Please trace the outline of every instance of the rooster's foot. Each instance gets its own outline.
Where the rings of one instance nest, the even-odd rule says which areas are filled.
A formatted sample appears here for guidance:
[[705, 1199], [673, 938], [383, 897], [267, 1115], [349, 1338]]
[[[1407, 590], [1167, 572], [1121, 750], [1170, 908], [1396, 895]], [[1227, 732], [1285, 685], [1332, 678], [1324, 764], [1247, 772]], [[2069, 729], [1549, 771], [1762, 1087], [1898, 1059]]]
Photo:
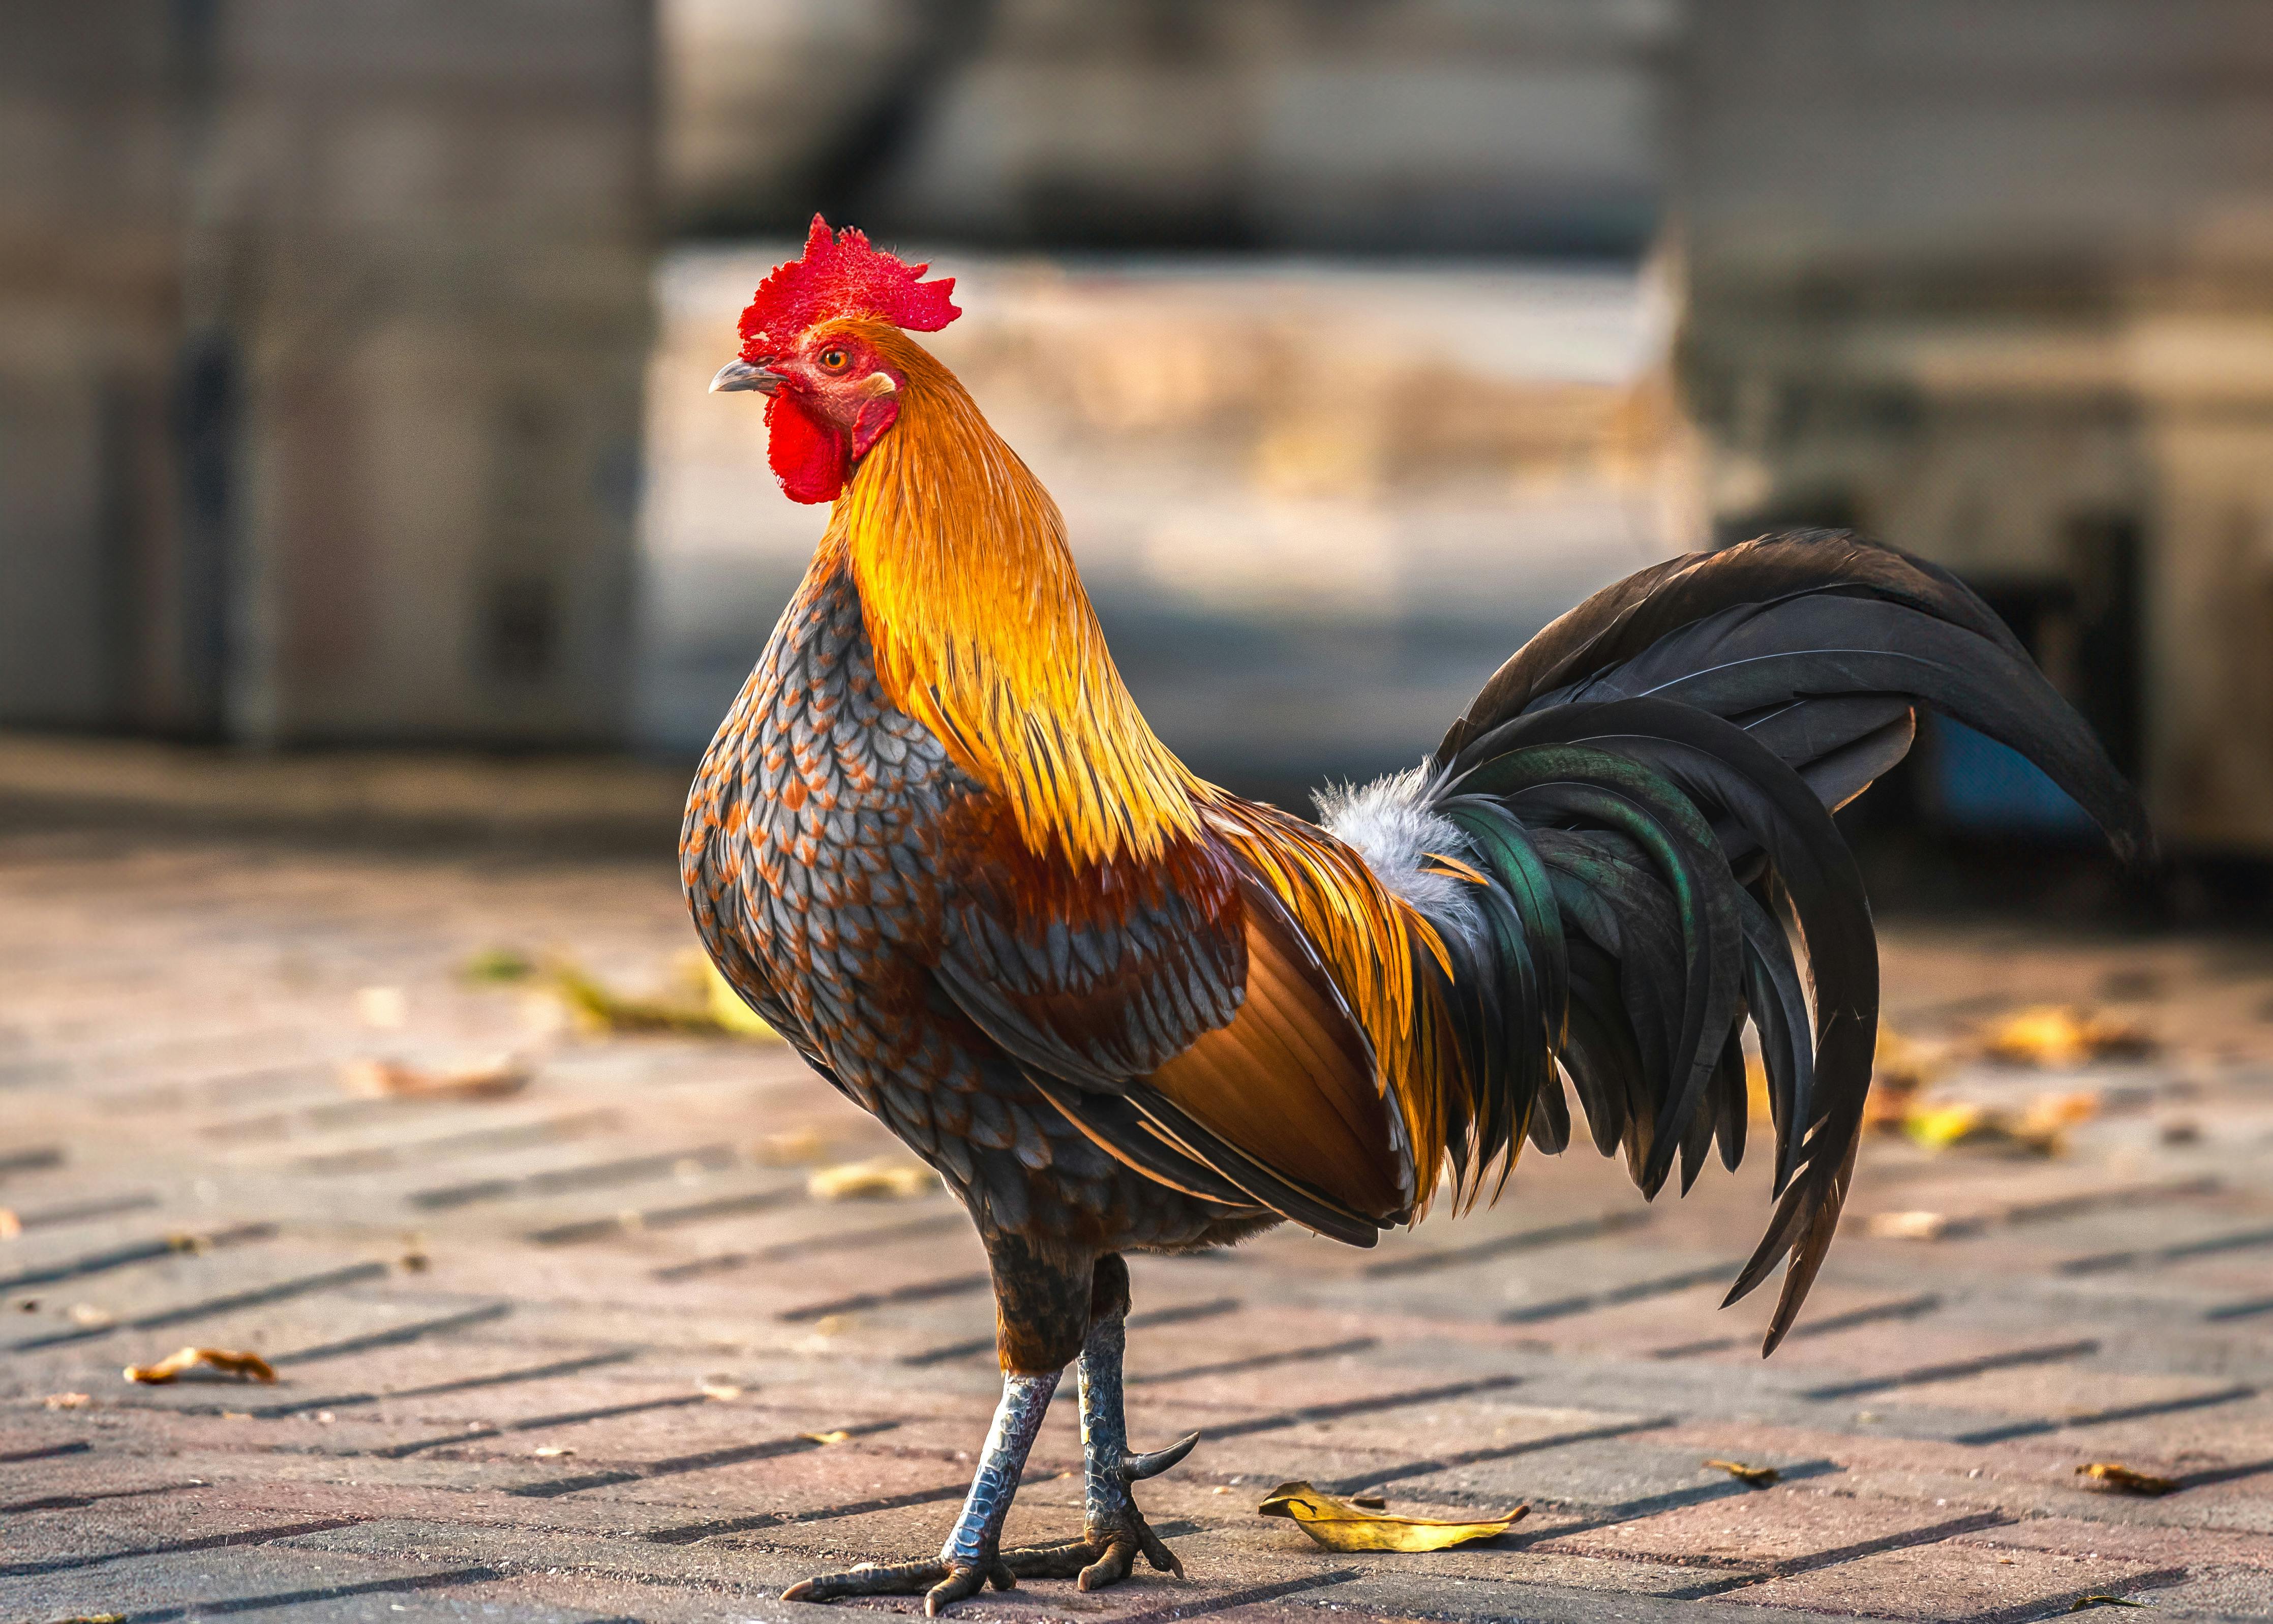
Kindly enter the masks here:
[[999, 1590], [1014, 1587], [1013, 1568], [999, 1559], [990, 1566], [934, 1561], [889, 1566], [867, 1564], [846, 1571], [805, 1579], [783, 1592], [783, 1599], [823, 1602], [852, 1596], [924, 1594], [927, 1616], [936, 1616], [948, 1605], [977, 1595], [990, 1580]]
[[1128, 1578], [1140, 1553], [1154, 1569], [1182, 1578], [1185, 1573], [1179, 1559], [1152, 1530], [1141, 1513], [1131, 1505], [1125, 1515], [1108, 1524], [1092, 1524], [1084, 1539], [1052, 1545], [1030, 1547], [1004, 1552], [1002, 1560], [1019, 1577], [1075, 1578], [1079, 1590], [1093, 1592]]

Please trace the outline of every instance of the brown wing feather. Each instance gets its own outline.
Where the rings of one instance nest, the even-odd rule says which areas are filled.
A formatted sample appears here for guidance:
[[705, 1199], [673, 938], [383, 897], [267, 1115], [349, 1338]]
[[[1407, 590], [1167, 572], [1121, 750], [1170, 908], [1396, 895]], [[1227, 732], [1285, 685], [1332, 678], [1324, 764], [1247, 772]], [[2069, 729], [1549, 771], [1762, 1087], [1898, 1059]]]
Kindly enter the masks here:
[[1247, 986], [1239, 1014], [1227, 1025], [1205, 1033], [1151, 1074], [1146, 1084], [1206, 1132], [1270, 1169], [1360, 1214], [1381, 1222], [1400, 1218], [1412, 1206], [1409, 1164], [1402, 1154], [1399, 1125], [1380, 1087], [1373, 1054], [1365, 1036], [1291, 917], [1269, 892], [1252, 883], [1246, 887]]

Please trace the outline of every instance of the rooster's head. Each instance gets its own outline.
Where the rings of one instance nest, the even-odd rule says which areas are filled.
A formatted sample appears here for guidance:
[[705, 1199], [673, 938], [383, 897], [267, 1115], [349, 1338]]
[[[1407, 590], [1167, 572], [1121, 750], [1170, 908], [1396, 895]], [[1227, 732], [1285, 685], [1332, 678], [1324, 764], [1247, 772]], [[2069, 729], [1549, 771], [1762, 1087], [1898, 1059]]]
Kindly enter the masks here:
[[739, 320], [740, 353], [712, 380], [711, 391], [756, 390], [769, 395], [769, 462], [786, 494], [798, 502], [818, 503], [835, 500], [857, 464], [896, 419], [906, 377], [882, 351], [878, 326], [930, 333], [941, 329], [962, 313], [949, 300], [954, 279], [919, 280], [928, 267], [875, 250], [857, 228], [834, 232], [816, 214], [801, 258], [778, 265], [761, 284]]

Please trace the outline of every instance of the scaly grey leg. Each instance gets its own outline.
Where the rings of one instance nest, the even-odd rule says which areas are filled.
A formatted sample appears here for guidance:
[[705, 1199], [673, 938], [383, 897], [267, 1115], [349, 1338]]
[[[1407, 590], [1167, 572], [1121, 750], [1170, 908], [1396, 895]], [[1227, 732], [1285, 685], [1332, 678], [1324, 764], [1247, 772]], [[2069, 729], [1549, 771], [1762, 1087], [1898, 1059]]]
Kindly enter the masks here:
[[1004, 1373], [1002, 1393], [964, 1507], [935, 1562], [885, 1567], [870, 1566], [802, 1581], [784, 1592], [784, 1599], [825, 1601], [852, 1595], [926, 1593], [926, 1614], [935, 1617], [944, 1607], [978, 1593], [991, 1580], [998, 1589], [1010, 1589], [1016, 1581], [1000, 1553], [1000, 1537], [1029, 1454], [1062, 1372], [1039, 1374]]
[[1038, 1375], [1005, 1372], [1002, 1395], [962, 1512], [941, 1549], [941, 1561], [960, 1568], [993, 1567], [998, 1555], [1001, 1533], [1030, 1452], [1062, 1372], [1054, 1372]]
[[1180, 1560], [1150, 1530], [1130, 1492], [1133, 1483], [1157, 1475], [1181, 1462], [1200, 1440], [1196, 1432], [1159, 1451], [1136, 1455], [1129, 1449], [1123, 1393], [1126, 1314], [1116, 1312], [1092, 1323], [1082, 1349], [1079, 1372], [1085, 1470], [1085, 1538], [1080, 1542], [1005, 1553], [1013, 1572], [1022, 1576], [1076, 1576], [1082, 1590], [1099, 1590], [1127, 1577], [1140, 1551], [1156, 1569], [1184, 1576]]

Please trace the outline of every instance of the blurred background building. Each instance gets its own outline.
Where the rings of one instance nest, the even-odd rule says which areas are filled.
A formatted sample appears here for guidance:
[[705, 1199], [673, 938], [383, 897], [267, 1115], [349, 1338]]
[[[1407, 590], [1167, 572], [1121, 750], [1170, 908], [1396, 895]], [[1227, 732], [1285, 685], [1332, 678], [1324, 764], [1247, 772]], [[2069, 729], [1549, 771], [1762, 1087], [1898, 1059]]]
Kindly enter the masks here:
[[360, 741], [585, 745], [622, 741], [630, 680], [635, 509], [656, 211], [653, 16], [628, 0], [92, 0], [64, 6], [11, 0], [0, 10], [0, 719], [46, 726], [132, 730], [270, 744]]
[[[2254, 0], [0, 0], [0, 724], [255, 743], [635, 748], [673, 762], [700, 748], [795, 579], [822, 519], [774, 493], [749, 402], [702, 395], [750, 288], [821, 207], [956, 274], [967, 314], [938, 344], [1061, 499], [1122, 665], [1170, 741], [1234, 786], [1292, 799], [1300, 783], [1409, 761], [1510, 648], [1585, 591], [1654, 558], [1779, 523], [1856, 524], [1944, 561], [1988, 592], [2146, 784], [2179, 842], [2273, 854], [2273, 28]], [[1958, 824], [2056, 833], [2066, 809], [1992, 746], [1942, 729], [1916, 782], [1929, 813]]]
[[[1988, 7], [1932, 0], [1712, 0], [1692, 10], [1671, 162], [1684, 266], [1684, 397], [1712, 446], [1707, 498], [1722, 539], [1777, 523], [1852, 524], [1943, 562], [1988, 595], [2147, 790], [2159, 825], [2181, 844], [2273, 853], [2273, 14], [2247, 0], [2014, 0]], [[1999, 778], [1995, 756], [1942, 729], [1941, 797], [1953, 814], [2057, 823], [2064, 809]]]

